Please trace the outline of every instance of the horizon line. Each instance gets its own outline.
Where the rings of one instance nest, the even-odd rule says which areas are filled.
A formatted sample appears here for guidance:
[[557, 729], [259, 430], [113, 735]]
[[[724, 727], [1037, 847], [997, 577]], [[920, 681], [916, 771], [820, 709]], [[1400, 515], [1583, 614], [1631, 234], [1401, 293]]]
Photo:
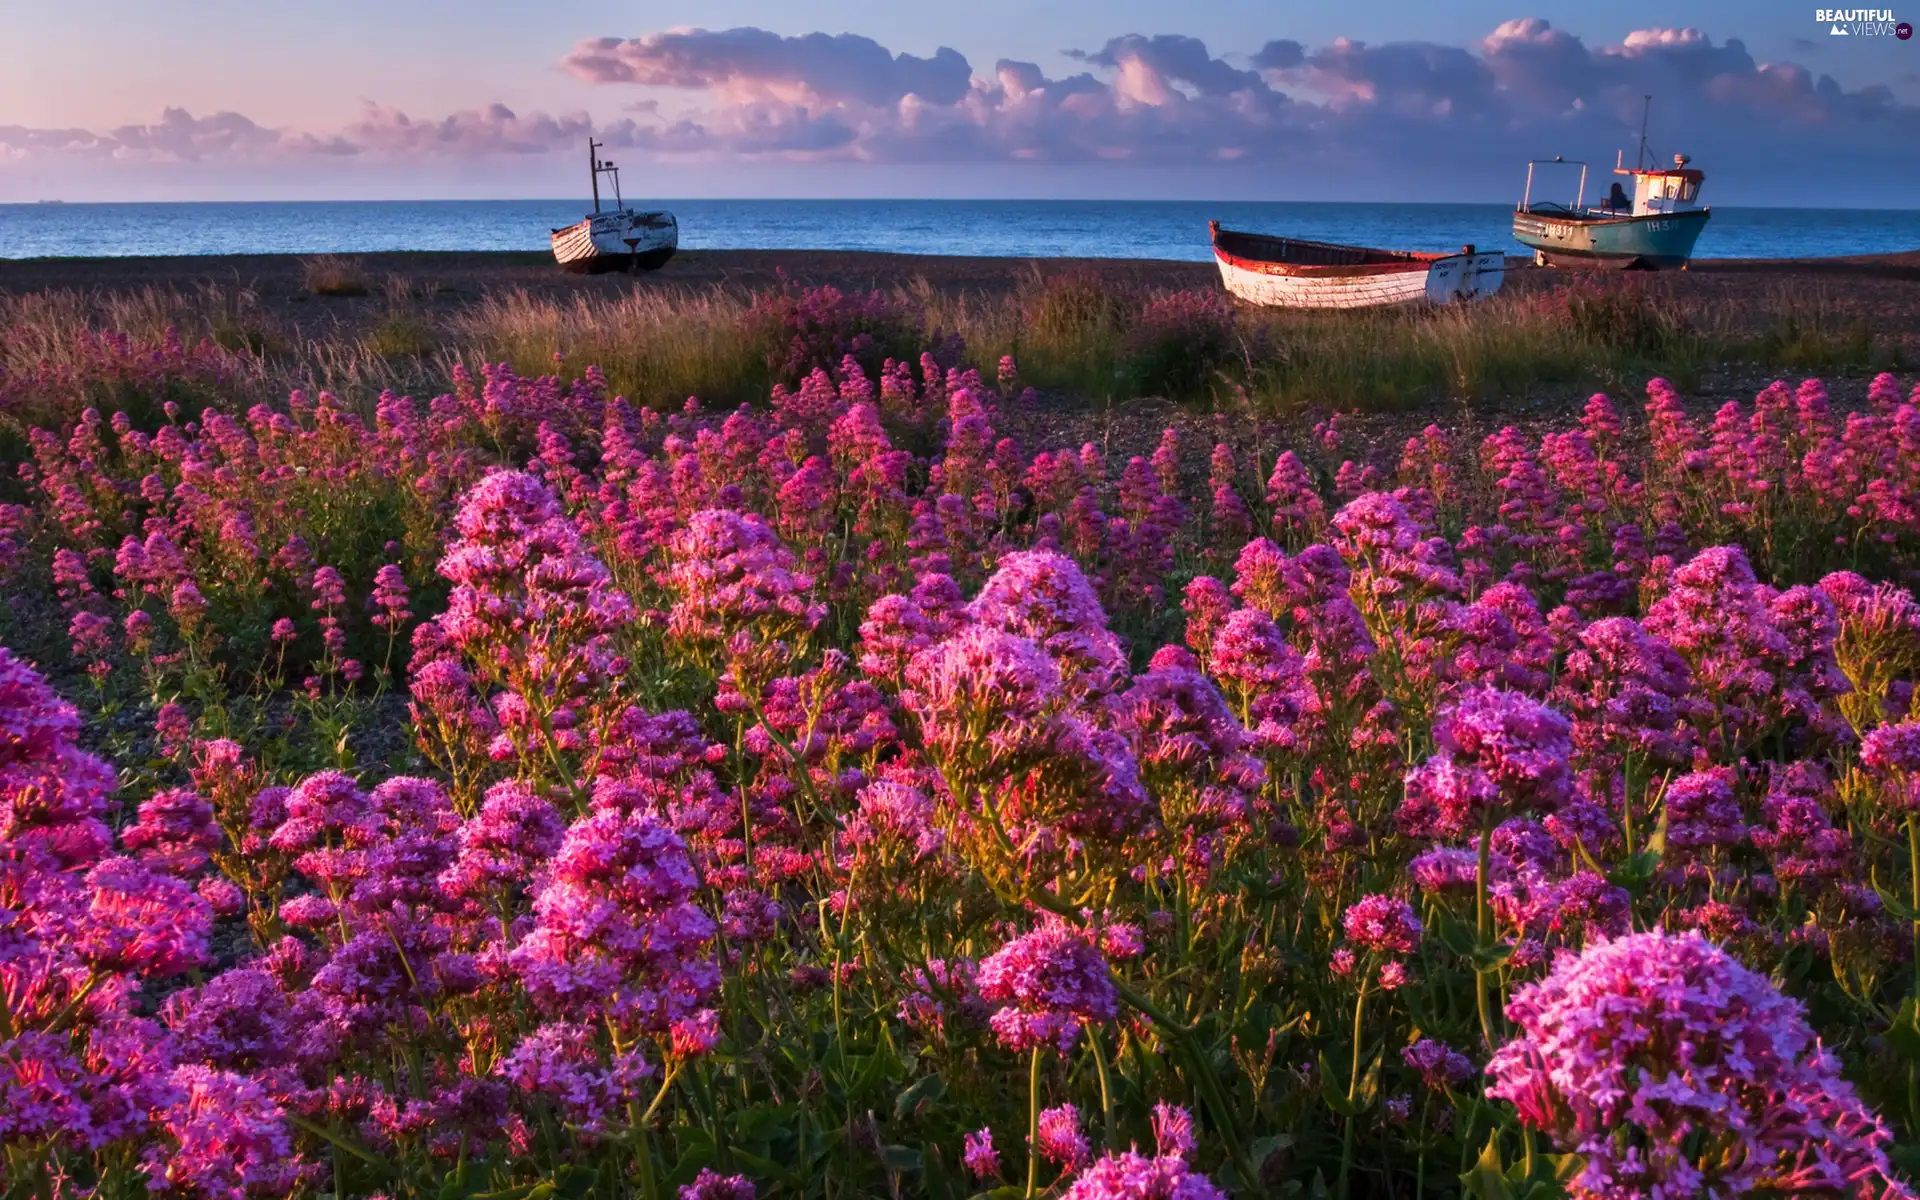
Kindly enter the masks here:
[[[1045, 197], [809, 196], [660, 196], [649, 198], [660, 203], [749, 203], [780, 204], [811, 203], [1015, 204], [1200, 205], [1357, 205], [1417, 208], [1506, 206], [1509, 201], [1483, 200], [1418, 201], [1335, 199], [1234, 199]], [[256, 199], [210, 198], [187, 200], [68, 200], [60, 197], [0, 202], [0, 209], [15, 208], [66, 207], [186, 206], [225, 204], [257, 205], [426, 204], [556, 204], [578, 202], [586, 197], [368, 197], [312, 199]], [[1734, 203], [1713, 206], [1725, 209], [1775, 211], [1920, 213], [1920, 204], [1904, 207], [1891, 206], [1760, 204]], [[639, 204], [628, 204], [629, 209], [645, 207]]]

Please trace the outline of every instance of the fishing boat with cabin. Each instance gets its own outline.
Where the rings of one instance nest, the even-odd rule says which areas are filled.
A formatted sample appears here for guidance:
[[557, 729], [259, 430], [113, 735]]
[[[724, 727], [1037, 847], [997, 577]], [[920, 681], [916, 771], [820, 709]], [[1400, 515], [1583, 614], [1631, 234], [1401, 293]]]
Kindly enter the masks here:
[[[1526, 189], [1514, 216], [1513, 229], [1516, 240], [1532, 249], [1537, 266], [1584, 265], [1629, 269], [1686, 269], [1698, 238], [1710, 217], [1710, 209], [1698, 202], [1704, 175], [1685, 154], [1675, 154], [1671, 168], [1647, 167], [1646, 120], [1644, 116], [1636, 168], [1625, 168], [1621, 151], [1613, 173], [1634, 180], [1631, 198], [1616, 180], [1606, 201], [1593, 207], [1584, 203], [1588, 164], [1559, 158], [1529, 161]], [[1579, 182], [1572, 205], [1532, 200], [1536, 168], [1544, 166], [1580, 167]]]
[[[598, 157], [603, 144], [589, 140], [593, 211], [573, 226], [552, 230], [551, 240], [555, 258], [568, 272], [597, 273], [622, 270], [654, 270], [664, 265], [677, 252], [678, 224], [671, 211], [639, 211], [625, 206], [620, 190], [618, 169], [613, 162]], [[602, 212], [599, 180], [602, 175], [609, 175], [614, 195], [614, 207]]]
[[1212, 245], [1225, 288], [1234, 296], [1256, 306], [1337, 310], [1427, 302], [1441, 303], [1485, 297], [1499, 290], [1504, 279], [1505, 252], [1484, 252], [1469, 244], [1456, 254], [1378, 249], [1228, 230], [1215, 221], [1209, 223]]

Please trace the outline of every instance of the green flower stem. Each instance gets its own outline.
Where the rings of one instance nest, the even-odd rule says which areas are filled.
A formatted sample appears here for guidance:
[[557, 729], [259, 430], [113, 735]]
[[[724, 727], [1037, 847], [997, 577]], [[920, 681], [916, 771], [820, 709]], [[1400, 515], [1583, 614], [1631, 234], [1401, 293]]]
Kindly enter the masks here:
[[[1478, 850], [1476, 877], [1476, 947], [1488, 949], [1491, 945], [1492, 922], [1488, 896], [1491, 861], [1491, 839], [1494, 827], [1491, 813], [1484, 819]], [[1488, 971], [1480, 962], [1474, 962], [1477, 1009], [1486, 1050], [1490, 1055], [1496, 1047], [1492, 1015]]]
[[1920, 813], [1910, 812], [1907, 819], [1910, 865], [1910, 896], [1915, 915], [1912, 934], [1915, 953], [1916, 996], [1920, 996]]
[[1029, 1091], [1029, 1116], [1025, 1200], [1032, 1200], [1037, 1193], [1038, 1155], [1038, 1122], [1043, 1050], [1037, 1046], [1031, 1052]]
[[1367, 979], [1363, 973], [1355, 1002], [1352, 1029], [1352, 1046], [1347, 1100], [1349, 1108], [1343, 1134], [1342, 1156], [1336, 1188], [1337, 1196], [1342, 1200], [1348, 1198], [1357, 1116], [1352, 1110], [1356, 1101], [1361, 1068], [1364, 1016], [1367, 993]]
[[1117, 1149], [1114, 1108], [1110, 1083], [1108, 1066], [1098, 1030], [1089, 1030], [1089, 1040], [1097, 1070], [1104, 1120], [1105, 1146], [1109, 1153]]

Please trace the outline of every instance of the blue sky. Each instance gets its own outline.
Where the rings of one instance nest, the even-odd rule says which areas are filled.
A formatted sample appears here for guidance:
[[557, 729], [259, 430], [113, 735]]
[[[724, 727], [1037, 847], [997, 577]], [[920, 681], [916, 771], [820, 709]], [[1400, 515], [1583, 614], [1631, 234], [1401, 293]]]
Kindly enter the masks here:
[[[1281, 4], [1233, 0], [1181, 7], [1130, 0], [982, 0], [940, 4], [839, 0], [775, 4], [749, 0], [616, 6], [572, 0], [343, 0], [300, 6], [232, 0], [67, 0], [0, 7], [0, 199], [530, 195], [572, 194], [586, 130], [601, 131], [667, 195], [1214, 195], [1373, 199], [1404, 192], [1459, 199], [1505, 199], [1515, 163], [1536, 152], [1610, 156], [1638, 88], [1656, 91], [1656, 134], [1684, 141], [1726, 198], [1743, 195], [1876, 205], [1920, 190], [1920, 40], [1829, 36], [1809, 5], [1629, 1], [1603, 6], [1461, 0], [1455, 3]], [[944, 47], [966, 61], [939, 78], [962, 82], [930, 104], [915, 74]], [[682, 28], [753, 31], [758, 40], [666, 35]], [[1528, 17], [1537, 21], [1493, 48], [1489, 36]], [[833, 43], [791, 41], [811, 34], [854, 35]], [[1578, 74], [1578, 88], [1538, 90]], [[1007, 76], [1001, 59], [1032, 65]], [[583, 55], [591, 38], [613, 48]]]

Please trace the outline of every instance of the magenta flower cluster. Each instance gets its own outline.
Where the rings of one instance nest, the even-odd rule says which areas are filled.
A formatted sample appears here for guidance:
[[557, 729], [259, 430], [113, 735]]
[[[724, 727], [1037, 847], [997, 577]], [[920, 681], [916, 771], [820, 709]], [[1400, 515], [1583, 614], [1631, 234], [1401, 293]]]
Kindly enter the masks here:
[[[97, 341], [99, 378], [209, 394], [197, 416], [175, 405], [27, 424], [0, 536], [18, 638], [47, 668], [0, 656], [0, 1188], [38, 1196], [581, 1195], [614, 1186], [651, 1200], [1001, 1189], [1080, 1200], [1281, 1194], [1321, 1177], [1348, 1195], [1416, 1195], [1499, 1156], [1507, 1190], [1587, 1196], [1902, 1195], [1915, 1109], [1913, 827], [1920, 805], [1920, 603], [1920, 402], [1885, 376], [1858, 397], [1776, 386], [1703, 422], [1660, 380], [1641, 418], [1600, 397], [1538, 437], [1509, 428], [1469, 445], [1435, 425], [1381, 455], [1368, 417], [1333, 417], [1298, 438], [1185, 414], [1162, 435], [1023, 449], [1008, 432], [1034, 411], [1010, 359], [984, 377], [891, 298], [809, 291], [762, 307], [782, 346], [769, 406], [635, 406], [590, 369], [455, 371], [448, 394], [228, 402], [217, 351]], [[1127, 350], [1172, 377], [1199, 359], [1171, 343], [1231, 328], [1232, 315], [1189, 297], [1155, 303], [1155, 343]]]
[[1574, 1186], [1582, 1195], [1671, 1194], [1729, 1197], [1763, 1191], [1868, 1196], [1912, 1193], [1894, 1179], [1886, 1152], [1891, 1135], [1839, 1074], [1838, 1065], [1816, 1040], [1801, 1007], [1696, 932], [1677, 936], [1657, 932], [1624, 937], [1563, 960], [1545, 979], [1519, 990], [1508, 1008], [1520, 1036], [1500, 1049], [1489, 1065], [1489, 1095], [1515, 1104], [1521, 1120], [1583, 1157]]

